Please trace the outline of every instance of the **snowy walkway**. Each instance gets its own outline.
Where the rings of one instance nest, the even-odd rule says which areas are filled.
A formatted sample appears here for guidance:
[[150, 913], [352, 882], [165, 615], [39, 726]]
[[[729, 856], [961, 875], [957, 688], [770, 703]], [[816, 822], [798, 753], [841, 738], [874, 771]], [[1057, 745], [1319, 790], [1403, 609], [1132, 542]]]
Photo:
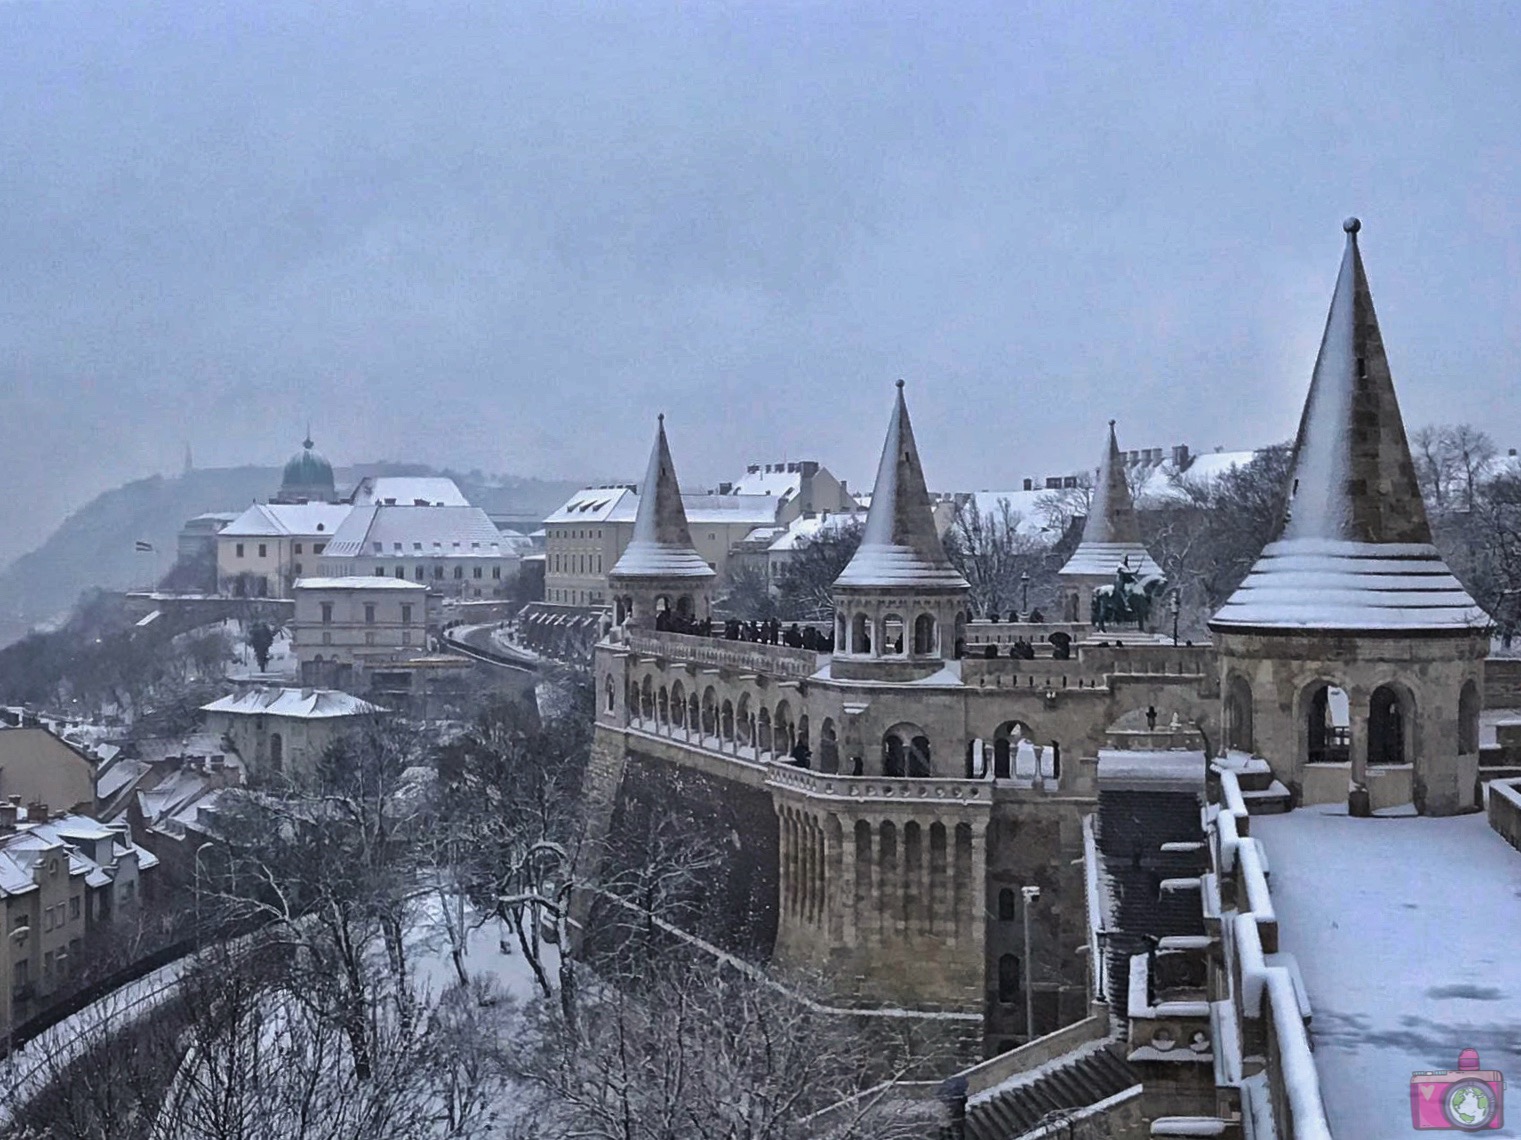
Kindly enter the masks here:
[[1482, 1135], [1521, 1138], [1521, 855], [1491, 830], [1482, 814], [1439, 819], [1407, 816], [1354, 821], [1338, 808], [1303, 808], [1285, 815], [1252, 817], [1252, 832], [1266, 847], [1282, 948], [1297, 957], [1313, 1008], [1312, 1038], [1331, 1125], [1337, 1140], [1382, 1140], [1413, 1135], [1407, 1090], [1412, 1072], [1455, 1069], [1460, 1049], [1477, 1048], [1483, 1066], [1506, 1074], [1505, 1128]]

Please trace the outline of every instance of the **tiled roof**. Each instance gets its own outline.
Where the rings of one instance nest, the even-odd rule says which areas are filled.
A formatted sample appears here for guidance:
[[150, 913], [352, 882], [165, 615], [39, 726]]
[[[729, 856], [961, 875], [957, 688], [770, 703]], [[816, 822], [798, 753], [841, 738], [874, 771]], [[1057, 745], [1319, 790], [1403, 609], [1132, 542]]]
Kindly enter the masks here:
[[289, 688], [255, 689], [244, 693], [225, 696], [202, 707], [201, 711], [239, 715], [265, 715], [304, 719], [324, 719], [359, 716], [386, 711], [377, 706], [339, 690]]

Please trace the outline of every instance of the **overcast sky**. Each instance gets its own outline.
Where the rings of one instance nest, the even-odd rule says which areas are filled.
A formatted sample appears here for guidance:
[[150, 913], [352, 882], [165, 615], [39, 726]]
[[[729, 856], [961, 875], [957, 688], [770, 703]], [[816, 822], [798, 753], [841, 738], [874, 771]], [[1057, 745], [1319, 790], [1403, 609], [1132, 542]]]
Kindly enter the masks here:
[[569, 478], [638, 476], [661, 409], [685, 483], [729, 478], [746, 459], [818, 458], [857, 485], [870, 479], [898, 376], [904, 377], [930, 482], [938, 489], [993, 488], [1096, 461], [1105, 419], [1119, 418], [1122, 446], [1248, 447], [1292, 434], [1341, 255], [1343, 216], [1362, 216], [1364, 253], [1407, 422], [1476, 421], [1509, 447], [1521, 442], [1521, 15], [1511, 5], [1312, 5], [1265, 16], [1258, 5], [552, 4], [112, 3], [0, 3], [0, 477], [0, 551], [33, 545], [70, 509], [123, 479], [178, 470], [187, 441], [202, 465], [283, 461], [311, 418], [320, 447], [337, 463], [392, 458]]

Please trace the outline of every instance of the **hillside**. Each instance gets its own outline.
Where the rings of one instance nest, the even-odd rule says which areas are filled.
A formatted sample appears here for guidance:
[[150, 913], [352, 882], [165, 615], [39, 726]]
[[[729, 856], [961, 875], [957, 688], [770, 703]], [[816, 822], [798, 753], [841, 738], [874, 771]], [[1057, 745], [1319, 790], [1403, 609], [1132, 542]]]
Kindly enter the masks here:
[[[174, 560], [177, 534], [187, 519], [209, 511], [236, 511], [267, 497], [279, 486], [279, 468], [249, 466], [191, 471], [176, 477], [153, 476], [104, 492], [68, 517], [43, 545], [0, 570], [0, 645], [8, 644], [34, 627], [61, 619], [84, 591], [92, 588], [127, 589], [151, 584], [166, 572]], [[374, 463], [339, 469], [336, 473], [340, 490], [369, 474], [451, 474], [469, 500], [494, 513], [517, 513], [541, 517], [556, 508], [578, 487], [576, 483], [443, 472], [418, 464]], [[152, 544], [154, 553], [138, 553], [134, 546], [140, 541]]]

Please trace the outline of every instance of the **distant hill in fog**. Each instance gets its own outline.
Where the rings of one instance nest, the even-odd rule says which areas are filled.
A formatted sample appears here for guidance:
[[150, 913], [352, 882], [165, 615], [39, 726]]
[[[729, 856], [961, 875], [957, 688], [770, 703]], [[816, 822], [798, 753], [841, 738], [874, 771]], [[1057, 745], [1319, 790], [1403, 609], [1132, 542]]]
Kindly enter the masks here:
[[[8, 644], [35, 626], [56, 620], [67, 612], [82, 593], [92, 588], [125, 589], [148, 585], [162, 576], [174, 561], [177, 535], [185, 520], [208, 511], [240, 511], [256, 500], [266, 500], [280, 485], [279, 467], [247, 467], [193, 470], [177, 477], [152, 476], [103, 493], [68, 517], [40, 547], [0, 570], [0, 645]], [[336, 475], [341, 492], [365, 475], [446, 474], [454, 478], [470, 501], [494, 514], [548, 515], [580, 486], [576, 483], [442, 471], [422, 465], [383, 462], [337, 469]], [[154, 553], [137, 553], [136, 542], [151, 543]]]

